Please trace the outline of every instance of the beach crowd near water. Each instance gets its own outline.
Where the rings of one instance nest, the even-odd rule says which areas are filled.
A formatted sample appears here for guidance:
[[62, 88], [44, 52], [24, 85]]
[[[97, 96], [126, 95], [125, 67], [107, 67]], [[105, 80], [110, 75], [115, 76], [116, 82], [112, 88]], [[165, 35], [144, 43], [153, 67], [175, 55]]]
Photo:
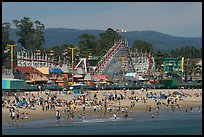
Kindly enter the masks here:
[[[17, 92], [13, 95], [8, 96], [2, 95], [2, 121], [7, 122], [12, 126], [20, 126], [24, 124], [28, 121], [54, 119], [59, 123], [62, 121], [72, 122], [77, 120], [82, 122], [89, 115], [99, 118], [114, 118], [112, 119], [124, 118], [124, 119], [130, 116], [137, 115], [137, 112], [144, 112], [151, 113], [151, 117], [154, 118], [156, 113], [157, 113], [161, 110], [185, 111], [186, 113], [193, 112], [196, 107], [200, 113], [202, 110], [202, 89], [145, 89], [141, 89], [133, 90], [126, 89], [116, 90], [101, 90], [93, 91], [89, 90], [86, 95], [75, 95], [70, 91], [49, 91]], [[175, 90], [182, 94], [174, 95]], [[160, 98], [162, 94], [166, 97]], [[153, 95], [155, 96], [150, 97], [149, 94]]]

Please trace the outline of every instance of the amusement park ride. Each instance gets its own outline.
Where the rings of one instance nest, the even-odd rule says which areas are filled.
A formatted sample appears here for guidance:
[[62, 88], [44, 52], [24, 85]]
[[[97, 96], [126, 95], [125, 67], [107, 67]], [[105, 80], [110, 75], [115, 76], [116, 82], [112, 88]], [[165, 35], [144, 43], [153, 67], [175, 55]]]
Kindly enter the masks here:
[[[120, 86], [129, 81], [149, 81], [150, 84], [157, 85], [158, 83], [168, 88], [177, 88], [182, 86], [183, 81], [187, 81], [187, 70], [185, 66], [184, 57], [180, 58], [162, 58], [156, 59], [150, 54], [146, 52], [135, 52], [131, 51], [126, 40], [122, 39], [117, 40], [119, 41], [115, 41], [113, 45], [103, 57], [98, 62], [96, 66], [92, 67], [90, 66], [89, 59], [85, 58], [80, 58], [78, 64], [74, 60], [74, 48], [68, 48], [72, 50], [72, 58], [71, 62], [67, 60], [67, 64], [64, 59], [64, 65], [67, 71], [64, 73], [72, 74], [72, 82], [71, 80], [72, 86], [77, 81], [74, 81], [77, 75], [78, 74], [83, 74], [79, 76], [85, 77], [88, 73], [93, 76], [106, 75], [109, 79], [113, 81], [117, 81], [116, 84], [120, 85]], [[17, 66], [29, 66], [37, 68], [44, 67], [51, 69], [59, 68], [63, 61], [60, 63], [60, 56], [58, 62], [54, 58], [54, 51], [50, 51], [50, 53], [46, 54], [39, 51], [35, 52], [30, 52], [22, 51], [17, 53]], [[163, 70], [164, 74], [160, 77], [162, 78], [156, 77], [155, 79], [156, 73], [154, 72], [161, 72], [161, 70], [157, 70], [157, 66], [163, 66]], [[11, 49], [11, 69], [13, 73], [13, 47], [16, 45], [8, 45]], [[82, 70], [81, 73], [77, 70]], [[130, 76], [131, 80], [127, 78]], [[153, 81], [151, 84], [151, 79]]]
[[153, 73], [154, 67], [154, 58], [150, 54], [144, 53], [140, 53], [134, 52], [136, 53], [131, 52], [128, 46], [128, 42], [125, 40], [120, 39], [120, 40], [115, 43], [114, 44], [109, 50], [98, 63], [96, 67], [93, 71], [92, 74], [94, 75], [98, 74], [107, 75], [111, 78], [113, 78], [117, 75], [118, 78], [121, 79], [124, 77], [125, 73], [131, 72], [132, 73], [136, 73], [136, 77], [134, 78], [138, 79], [140, 75], [141, 76], [143, 77], [147, 75], [147, 74], [150, 75]]
[[[124, 79], [125, 74], [129, 72], [134, 73], [136, 73], [135, 77], [136, 79], [142, 76], [143, 77], [153, 74], [154, 66], [154, 57], [149, 54], [140, 52], [131, 52], [129, 47], [128, 46], [128, 42], [125, 40], [121, 39], [117, 41], [114, 44], [102, 58], [98, 63], [94, 69], [91, 69], [87, 59], [85, 58], [81, 58], [79, 62], [74, 66], [73, 58], [74, 58], [72, 54], [72, 65], [71, 69], [72, 73], [79, 67], [83, 69], [85, 73], [89, 73], [89, 72], [93, 75], [99, 75], [97, 74], [106, 75], [110, 76], [108, 77], [112, 79], [113, 79], [117, 77], [117, 79]], [[23, 51], [21, 52], [17, 52], [17, 65], [20, 66], [47, 67], [52, 68], [57, 64], [54, 60], [54, 58], [53, 53], [47, 54], [42, 54], [38, 52], [30, 53]], [[59, 66], [59, 62], [58, 61], [58, 66]]]

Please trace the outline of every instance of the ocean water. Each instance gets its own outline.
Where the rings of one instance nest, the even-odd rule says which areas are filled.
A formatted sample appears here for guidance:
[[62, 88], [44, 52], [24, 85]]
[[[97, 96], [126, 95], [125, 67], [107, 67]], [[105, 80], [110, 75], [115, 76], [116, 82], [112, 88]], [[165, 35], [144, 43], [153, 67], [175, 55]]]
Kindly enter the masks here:
[[[56, 123], [56, 119], [45, 120], [28, 122], [24, 123], [19, 123], [19, 126], [11, 126], [6, 123], [2, 123], [2, 134], [5, 135], [202, 135], [202, 112], [199, 112], [197, 108], [192, 112], [185, 112], [184, 110], [178, 111], [172, 110], [166, 111], [168, 110], [161, 110], [157, 113], [156, 111], [148, 112], [144, 113], [144, 112], [133, 113], [129, 114], [129, 118], [124, 118], [120, 115], [116, 120], [110, 117], [87, 116], [84, 120], [80, 120], [76, 117], [73, 123], [65, 119], [61, 119], [59, 124]], [[152, 119], [152, 114], [154, 116]]]

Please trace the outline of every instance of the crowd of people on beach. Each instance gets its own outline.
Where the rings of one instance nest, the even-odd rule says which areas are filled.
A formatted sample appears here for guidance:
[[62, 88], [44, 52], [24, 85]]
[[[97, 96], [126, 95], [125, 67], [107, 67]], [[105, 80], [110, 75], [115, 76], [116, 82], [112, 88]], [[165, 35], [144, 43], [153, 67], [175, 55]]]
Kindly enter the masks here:
[[8, 112], [9, 110], [9, 116], [11, 120], [9, 121], [9, 125], [13, 125], [12, 126], [16, 123], [16, 125], [19, 125], [19, 122], [22, 122], [22, 124], [28, 120], [28, 112], [26, 112], [26, 113], [22, 111], [22, 112], [21, 114], [20, 110], [14, 107], [9, 107]]
[[[32, 117], [32, 113], [31, 111], [35, 111], [37, 109], [36, 106], [40, 106], [42, 111], [56, 111], [56, 117], [58, 122], [61, 117], [61, 112], [66, 114], [66, 118], [71, 121], [73, 121], [75, 117], [75, 109], [80, 108], [79, 118], [80, 120], [84, 118], [87, 110], [92, 108], [93, 115], [98, 115], [100, 111], [105, 116], [107, 115], [112, 116], [116, 119], [119, 114], [125, 118], [129, 116], [128, 112], [133, 112], [137, 103], [137, 102], [141, 102], [145, 103], [149, 100], [153, 100], [155, 102], [154, 109], [152, 105], [147, 105], [147, 111], [150, 112], [153, 110], [159, 111], [160, 107], [163, 106], [169, 107], [170, 106], [172, 110], [181, 110], [181, 106], [178, 101], [180, 100], [177, 97], [173, 98], [169, 92], [166, 99], [154, 98], [149, 98], [140, 94], [136, 94], [134, 90], [126, 90], [124, 89], [120, 91], [109, 90], [111, 91], [100, 91], [100, 94], [103, 94], [102, 98], [98, 98], [99, 91], [93, 92], [89, 91], [87, 95], [69, 95], [72, 97], [65, 99], [61, 98], [60, 92], [42, 92], [40, 96], [39, 92], [35, 94], [26, 92], [19, 95], [15, 94], [14, 96], [2, 96], [2, 108], [8, 108], [11, 120], [12, 123], [16, 121], [24, 121], [28, 119], [28, 113], [24, 111], [30, 109], [30, 116]], [[120, 103], [124, 100], [128, 100], [131, 102], [126, 106]], [[197, 97], [202, 96], [202, 91], [199, 93], [195, 93], [194, 96]], [[18, 103], [22, 101], [26, 102], [20, 107]], [[185, 93], [184, 96], [189, 97], [193, 96]], [[139, 92], [143, 92], [147, 93], [149, 91], [142, 90]], [[190, 112], [194, 108], [189, 108]], [[128, 91], [131, 94], [127, 94]], [[201, 111], [201, 107], [199, 110]], [[188, 110], [185, 111], [188, 112]]]

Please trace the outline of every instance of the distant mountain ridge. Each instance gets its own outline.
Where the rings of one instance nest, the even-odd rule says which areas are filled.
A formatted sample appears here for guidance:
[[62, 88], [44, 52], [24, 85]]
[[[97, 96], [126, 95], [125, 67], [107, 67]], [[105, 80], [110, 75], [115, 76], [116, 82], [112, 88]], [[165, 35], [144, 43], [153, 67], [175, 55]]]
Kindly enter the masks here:
[[[128, 41], [130, 47], [132, 47], [134, 41], [137, 40], [144, 40], [152, 44], [154, 49], [158, 49], [162, 51], [169, 51], [172, 49], [183, 47], [188, 45], [192, 45], [196, 47], [197, 48], [201, 48], [202, 46], [202, 37], [178, 37], [154, 31], [131, 31], [127, 32], [124, 32], [118, 33], [122, 36]], [[79, 35], [86, 33], [91, 34], [97, 37], [99, 37], [100, 32], [101, 33], [106, 31], [104, 30], [81, 30], [77, 29], [57, 28], [48, 28], [44, 30], [45, 38], [45, 46], [46, 48], [50, 48], [59, 45], [65, 44], [69, 44], [78, 45], [78, 41], [77, 39]], [[10, 39], [14, 40], [17, 44], [18, 38], [15, 33], [16, 29], [11, 29], [10, 32]]]

